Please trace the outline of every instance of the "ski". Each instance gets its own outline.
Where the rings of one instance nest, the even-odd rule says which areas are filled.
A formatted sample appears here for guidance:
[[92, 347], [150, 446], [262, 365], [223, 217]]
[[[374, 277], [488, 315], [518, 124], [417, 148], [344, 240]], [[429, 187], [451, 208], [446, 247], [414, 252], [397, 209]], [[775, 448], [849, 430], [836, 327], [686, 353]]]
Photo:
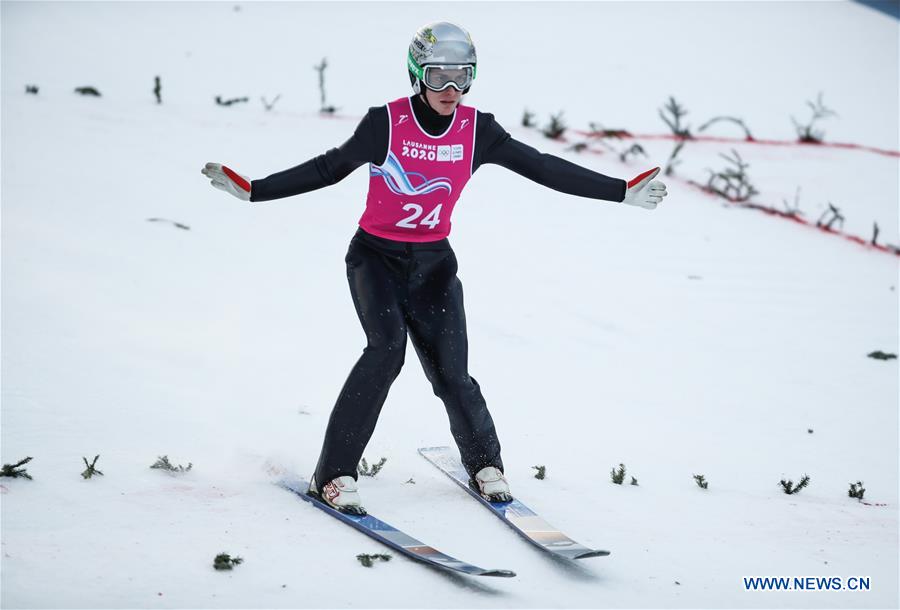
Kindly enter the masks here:
[[459, 560], [443, 553], [371, 515], [362, 516], [346, 514], [334, 509], [318, 498], [307, 493], [309, 483], [299, 478], [287, 478], [279, 481], [278, 485], [290, 491], [319, 509], [394, 550], [410, 558], [436, 567], [474, 576], [514, 577], [515, 573], [509, 570], [496, 569], [488, 570]]
[[498, 517], [528, 541], [551, 554], [571, 560], [610, 555], [609, 551], [590, 549], [571, 539], [554, 527], [517, 499], [507, 502], [489, 502], [469, 485], [469, 476], [455, 452], [448, 447], [432, 447], [418, 449], [420, 454], [493, 512]]

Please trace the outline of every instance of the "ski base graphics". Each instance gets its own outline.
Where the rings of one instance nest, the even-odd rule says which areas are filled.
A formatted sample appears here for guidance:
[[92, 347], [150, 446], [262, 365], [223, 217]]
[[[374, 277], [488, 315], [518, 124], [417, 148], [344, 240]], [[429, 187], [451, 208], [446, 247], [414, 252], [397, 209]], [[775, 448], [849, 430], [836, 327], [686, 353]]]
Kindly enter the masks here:
[[437, 567], [469, 575], [480, 576], [512, 577], [516, 574], [510, 570], [494, 569], [486, 569], [458, 560], [431, 547], [371, 515], [362, 516], [346, 514], [334, 509], [318, 498], [307, 493], [309, 483], [299, 478], [284, 478], [278, 484], [321, 510], [383, 544], [412, 559]]
[[535, 545], [552, 554], [569, 559], [578, 559], [609, 555], [610, 551], [590, 549], [576, 542], [551, 525], [517, 499], [507, 502], [490, 502], [469, 486], [469, 476], [455, 452], [448, 447], [433, 447], [418, 449], [421, 455], [448, 476], [522, 536]]

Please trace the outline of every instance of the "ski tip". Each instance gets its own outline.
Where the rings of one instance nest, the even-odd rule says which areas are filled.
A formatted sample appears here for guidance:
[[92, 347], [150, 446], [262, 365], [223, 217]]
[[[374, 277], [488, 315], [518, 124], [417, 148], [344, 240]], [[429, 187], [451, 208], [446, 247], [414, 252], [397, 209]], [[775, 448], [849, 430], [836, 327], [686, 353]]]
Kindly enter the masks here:
[[602, 556], [606, 556], [610, 555], [610, 551], [604, 550], [591, 550], [586, 552], [581, 553], [573, 557], [573, 559], [582, 559], [586, 558]]
[[427, 453], [442, 452], [450, 450], [448, 446], [435, 446], [433, 447], [422, 447], [417, 450], [421, 455], [425, 455]]
[[505, 577], [515, 577], [516, 573], [510, 570], [496, 569], [494, 570], [485, 570], [478, 575], [484, 576]]

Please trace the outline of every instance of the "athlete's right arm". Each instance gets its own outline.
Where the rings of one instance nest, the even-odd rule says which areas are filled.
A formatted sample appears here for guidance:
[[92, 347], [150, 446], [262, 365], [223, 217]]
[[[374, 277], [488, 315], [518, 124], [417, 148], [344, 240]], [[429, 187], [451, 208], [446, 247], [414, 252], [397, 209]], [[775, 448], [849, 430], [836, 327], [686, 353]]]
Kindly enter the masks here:
[[[387, 117], [386, 107], [371, 107], [357, 127], [353, 135], [343, 144], [294, 167], [271, 175], [263, 179], [249, 180], [226, 167], [210, 163], [201, 171], [211, 179], [212, 185], [251, 202], [260, 202], [283, 198], [307, 192], [337, 183], [363, 164], [369, 162], [382, 163], [387, 143], [378, 144], [379, 132], [386, 131]], [[245, 185], [236, 184], [228, 172], [244, 179]], [[210, 166], [222, 168], [217, 172], [211, 172]], [[386, 143], [387, 133], [382, 138]]]

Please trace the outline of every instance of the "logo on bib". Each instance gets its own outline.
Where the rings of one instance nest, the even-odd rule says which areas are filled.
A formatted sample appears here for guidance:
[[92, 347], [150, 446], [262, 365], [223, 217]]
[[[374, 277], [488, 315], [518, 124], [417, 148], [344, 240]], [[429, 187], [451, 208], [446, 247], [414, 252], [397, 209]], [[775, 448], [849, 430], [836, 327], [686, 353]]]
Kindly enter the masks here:
[[442, 161], [453, 162], [462, 160], [464, 157], [464, 146], [461, 144], [456, 144], [452, 145], [439, 145], [437, 152], [437, 160]]

